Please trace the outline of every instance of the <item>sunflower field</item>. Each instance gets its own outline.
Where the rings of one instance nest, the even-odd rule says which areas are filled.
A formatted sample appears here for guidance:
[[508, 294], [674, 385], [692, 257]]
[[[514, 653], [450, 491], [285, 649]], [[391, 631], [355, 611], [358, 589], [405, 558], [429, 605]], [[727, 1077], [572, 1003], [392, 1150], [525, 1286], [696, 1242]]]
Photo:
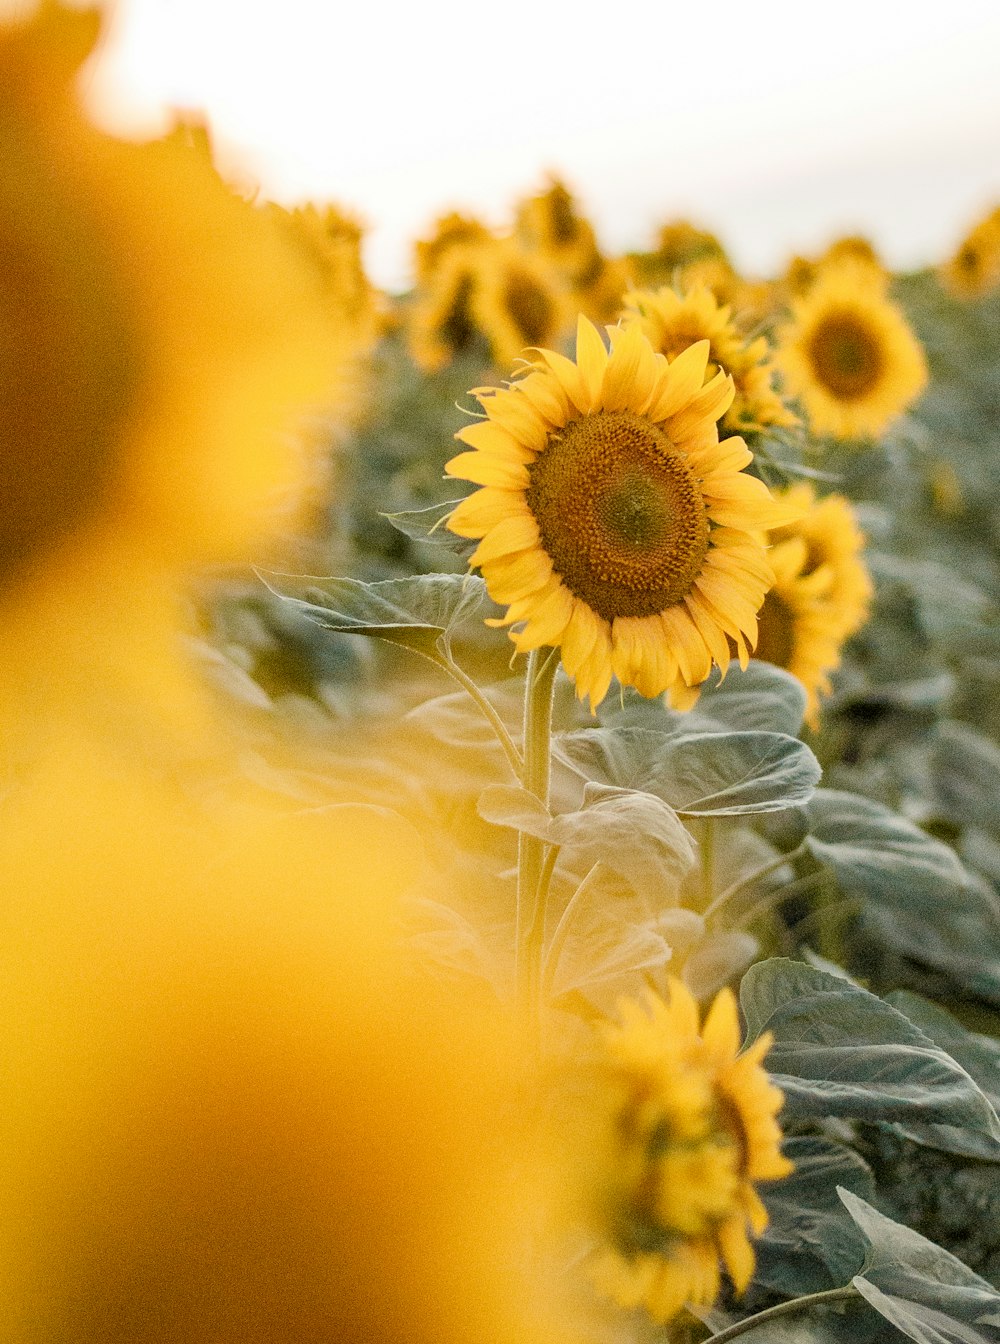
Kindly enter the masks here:
[[513, 203], [504, 227], [449, 212], [414, 242], [409, 290], [380, 292], [361, 263], [365, 224], [342, 204], [279, 205], [239, 194], [216, 171], [208, 128], [190, 116], [155, 141], [119, 140], [90, 123], [74, 82], [101, 32], [101, 13], [44, 0], [30, 18], [0, 28], [0, 580], [0, 859], [4, 1082], [0, 1122], [0, 1340], [14, 1344], [169, 1341], [173, 1344], [724, 1344], [992, 1344], [1000, 1339], [1000, 364], [1000, 209], [978, 222], [934, 268], [893, 275], [867, 238], [847, 236], [771, 278], [739, 274], [718, 238], [684, 219], [666, 221], [644, 249], [609, 256], [568, 184], [554, 176]]

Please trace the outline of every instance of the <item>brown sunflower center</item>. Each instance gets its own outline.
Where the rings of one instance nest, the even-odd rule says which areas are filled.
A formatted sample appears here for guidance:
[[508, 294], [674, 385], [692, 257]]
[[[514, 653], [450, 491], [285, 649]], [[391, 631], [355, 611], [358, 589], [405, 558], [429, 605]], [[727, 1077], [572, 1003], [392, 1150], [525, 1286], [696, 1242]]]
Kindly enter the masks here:
[[795, 616], [790, 606], [772, 589], [767, 595], [758, 616], [758, 640], [753, 653], [754, 658], [786, 669], [790, 668], [795, 648]]
[[608, 621], [620, 616], [642, 617], [655, 614], [683, 600], [699, 573], [709, 545], [709, 527], [704, 500], [697, 481], [684, 460], [661, 430], [632, 411], [603, 411], [572, 421], [551, 439], [531, 467], [526, 500], [539, 526], [542, 545], [568, 589]]
[[818, 324], [809, 344], [808, 353], [817, 379], [836, 397], [848, 401], [863, 398], [875, 388], [881, 378], [883, 367], [881, 347], [876, 334], [863, 320], [852, 312], [830, 313]]
[[540, 285], [527, 274], [513, 270], [506, 278], [503, 299], [507, 310], [525, 344], [536, 345], [548, 338], [553, 324], [553, 305]]

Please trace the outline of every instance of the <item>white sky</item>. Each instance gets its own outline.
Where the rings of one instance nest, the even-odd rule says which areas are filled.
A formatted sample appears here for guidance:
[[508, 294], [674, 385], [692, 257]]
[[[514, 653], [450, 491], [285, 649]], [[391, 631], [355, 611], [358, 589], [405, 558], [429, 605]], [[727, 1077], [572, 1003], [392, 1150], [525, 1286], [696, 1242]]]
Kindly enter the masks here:
[[565, 176], [611, 249], [646, 245], [658, 221], [682, 212], [715, 227], [744, 267], [777, 269], [792, 251], [817, 249], [845, 228], [868, 231], [896, 265], [917, 265], [949, 251], [981, 208], [1000, 200], [1000, 4], [995, 0], [830, 0], [730, 0], [588, 5], [540, 0], [500, 5], [474, 0], [351, 0], [120, 0], [101, 59], [87, 75], [89, 95], [102, 120], [117, 129], [160, 128], [168, 105], [205, 110], [225, 161], [278, 200], [333, 199], [361, 211], [371, 226], [365, 258], [377, 282], [392, 286], [405, 282], [411, 241], [443, 210], [460, 205], [503, 225], [517, 196], [540, 188], [549, 167]]

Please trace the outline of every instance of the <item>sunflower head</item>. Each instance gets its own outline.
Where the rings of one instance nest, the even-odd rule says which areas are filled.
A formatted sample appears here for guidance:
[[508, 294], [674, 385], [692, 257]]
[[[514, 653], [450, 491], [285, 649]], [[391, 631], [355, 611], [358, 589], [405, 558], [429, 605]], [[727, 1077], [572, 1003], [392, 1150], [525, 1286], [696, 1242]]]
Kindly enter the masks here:
[[858, 269], [839, 267], [821, 277], [802, 300], [793, 306], [793, 320], [779, 331], [777, 360], [790, 394], [799, 397], [815, 432], [847, 439], [878, 435], [919, 396], [927, 382], [927, 367], [923, 351], [901, 311], [868, 283]]
[[175, 561], [241, 557], [277, 501], [296, 489], [301, 463], [293, 446], [302, 404], [323, 395], [340, 351], [340, 334], [321, 309], [314, 275], [264, 214], [225, 188], [203, 146], [176, 133], [144, 144], [114, 140], [87, 123], [73, 81], [100, 32], [101, 16], [47, 0], [26, 23], [0, 29], [0, 324], [5, 345], [0, 376], [0, 463], [6, 500], [0, 540], [6, 566], [14, 569], [65, 539], [103, 532], [129, 537], [148, 554]]
[[941, 269], [941, 278], [946, 287], [959, 297], [974, 298], [990, 291], [1000, 282], [1000, 208], [992, 211], [975, 225], [962, 241], [955, 253]]
[[801, 516], [794, 522], [769, 532], [770, 554], [776, 582], [768, 594], [758, 618], [759, 638], [754, 657], [785, 668], [800, 680], [807, 694], [806, 721], [815, 729], [818, 725], [820, 694], [830, 691], [829, 673], [840, 665], [842, 644], [861, 627], [867, 618], [874, 588], [861, 555], [865, 542], [849, 500], [835, 493], [818, 500], [811, 484], [802, 482], [783, 492], [783, 498], [801, 507]]
[[516, 211], [516, 234], [526, 248], [538, 252], [560, 271], [572, 286], [586, 288], [598, 278], [602, 260], [592, 225], [580, 212], [576, 200], [563, 182], [557, 178], [552, 178], [546, 190], [522, 202]]
[[772, 1039], [766, 1033], [741, 1055], [737, 1004], [729, 989], [718, 994], [701, 1026], [697, 1004], [683, 982], [672, 979], [666, 1000], [649, 990], [644, 1000], [621, 1002], [618, 1021], [601, 1027], [602, 1069], [607, 1104], [603, 1159], [596, 1167], [606, 1174], [594, 1200], [594, 1215], [602, 1245], [589, 1266], [598, 1290], [626, 1309], [643, 1305], [658, 1322], [670, 1321], [686, 1303], [709, 1306], [718, 1295], [724, 1266], [739, 1293], [747, 1288], [756, 1263], [750, 1237], [766, 1227], [767, 1215], [754, 1183], [786, 1176], [793, 1166], [780, 1152], [781, 1132], [775, 1117], [784, 1099], [761, 1065]]
[[772, 386], [773, 369], [767, 360], [768, 348], [765, 338], [748, 339], [733, 318], [731, 310], [705, 285], [697, 284], [685, 289], [664, 286], [656, 290], [631, 291], [624, 296], [624, 325], [638, 324], [656, 349], [671, 361], [697, 341], [709, 341], [709, 359], [706, 380], [721, 369], [732, 376], [735, 396], [723, 419], [723, 432], [755, 431], [770, 425], [795, 425], [797, 421]]
[[469, 448], [446, 464], [447, 473], [483, 487], [460, 503], [448, 518], [451, 531], [480, 541], [470, 563], [480, 568], [492, 599], [508, 608], [502, 621], [520, 652], [550, 644], [560, 648], [564, 668], [593, 708], [604, 698], [613, 677], [651, 697], [680, 678], [688, 686], [704, 681], [714, 661], [728, 667], [731, 639], [744, 663], [756, 638], [756, 615], [772, 577], [758, 529], [779, 525], [794, 514], [774, 500], [762, 482], [744, 472], [753, 457], [739, 437], [719, 442], [717, 422], [733, 400], [732, 378], [720, 371], [707, 381], [708, 341], [698, 342], [668, 364], [637, 326], [612, 329], [610, 355], [598, 330], [582, 317], [578, 325], [576, 362], [549, 350], [538, 350], [536, 365], [505, 388], [476, 391], [486, 416], [456, 435]]
[[473, 244], [488, 243], [493, 236], [487, 226], [474, 217], [455, 212], [450, 212], [438, 218], [429, 237], [416, 241], [414, 249], [414, 270], [417, 286], [425, 286], [429, 284], [444, 259], [453, 247]]

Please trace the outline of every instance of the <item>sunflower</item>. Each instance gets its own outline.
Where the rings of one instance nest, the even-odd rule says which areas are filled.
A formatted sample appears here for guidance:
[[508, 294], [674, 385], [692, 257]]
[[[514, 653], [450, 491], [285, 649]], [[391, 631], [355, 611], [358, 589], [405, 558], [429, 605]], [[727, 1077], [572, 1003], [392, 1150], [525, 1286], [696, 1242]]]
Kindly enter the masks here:
[[941, 278], [946, 287], [961, 298], [974, 298], [988, 292], [1000, 282], [1000, 208], [992, 211], [975, 225], [963, 240], [955, 254], [941, 269]]
[[407, 342], [412, 359], [423, 372], [432, 373], [439, 371], [460, 355], [479, 349], [486, 358], [485, 344], [474, 317], [472, 306], [477, 274], [481, 266], [481, 243], [456, 244], [447, 250], [425, 286], [418, 290], [407, 318]]
[[517, 208], [515, 229], [518, 238], [526, 248], [537, 251], [562, 273], [574, 288], [586, 289], [598, 280], [603, 262], [592, 225], [579, 211], [577, 202], [563, 182], [557, 178], [551, 178], [547, 190], [522, 202]]
[[696, 285], [685, 291], [665, 286], [657, 290], [631, 291], [624, 296], [624, 324], [638, 324], [655, 348], [671, 361], [698, 340], [709, 340], [709, 360], [705, 378], [711, 378], [721, 369], [732, 376], [735, 390], [734, 399], [722, 422], [725, 429], [735, 431], [760, 429], [769, 425], [790, 426], [798, 423], [797, 417], [790, 412], [772, 386], [773, 369], [767, 360], [768, 346], [764, 337], [749, 341], [732, 318], [730, 307], [722, 305], [716, 295], [703, 285]]
[[509, 607], [500, 624], [521, 627], [510, 635], [519, 652], [550, 644], [560, 648], [564, 668], [593, 708], [604, 698], [613, 676], [649, 697], [660, 693], [679, 676], [688, 685], [704, 681], [714, 661], [727, 668], [732, 638], [743, 663], [756, 638], [756, 614], [773, 577], [757, 530], [788, 521], [793, 514], [774, 500], [763, 483], [743, 472], [753, 456], [738, 437], [719, 443], [717, 421], [733, 400], [732, 378], [720, 371], [705, 385], [709, 342], [697, 342], [669, 365], [637, 327], [613, 329], [610, 357], [598, 330], [583, 317], [578, 322], [576, 362], [542, 349], [534, 368], [506, 388], [477, 391], [486, 417], [455, 435], [470, 448], [447, 463], [447, 473], [483, 487], [456, 506], [448, 521], [452, 532], [481, 541], [470, 561], [480, 568], [492, 599]]
[[815, 432], [841, 438], [877, 436], [920, 395], [928, 379], [924, 352], [901, 311], [877, 291], [873, 291], [856, 269], [837, 268], [825, 274], [793, 308], [793, 321], [778, 332], [777, 362], [784, 375], [788, 392], [801, 400]]
[[556, 342], [571, 329], [573, 314], [568, 291], [551, 266], [527, 252], [513, 241], [503, 241], [479, 252], [470, 301], [470, 313], [474, 323], [487, 340], [495, 365], [502, 366], [512, 363], [524, 349]]
[[494, 238], [488, 227], [476, 218], [456, 212], [451, 212], [437, 218], [431, 237], [416, 242], [414, 248], [414, 274], [418, 286], [427, 286], [452, 248], [475, 244], [488, 243]]
[[818, 500], [811, 485], [802, 482], [786, 490], [782, 497], [802, 511], [796, 522], [771, 530], [769, 557], [776, 576], [758, 618], [759, 635], [755, 657], [787, 669], [800, 680], [807, 694], [807, 723], [818, 727], [819, 695], [830, 691], [829, 673], [840, 664], [842, 644], [866, 621], [874, 588], [860, 554], [865, 542], [848, 499], [834, 494]]
[[773, 1038], [766, 1032], [741, 1055], [737, 1003], [728, 988], [719, 993], [700, 1027], [696, 1000], [680, 980], [671, 979], [667, 1001], [649, 990], [643, 1001], [623, 1001], [619, 1006], [620, 1021], [599, 1027], [611, 1101], [605, 1142], [607, 1179], [596, 1201], [598, 1227], [605, 1245], [591, 1260], [590, 1273], [599, 1290], [627, 1310], [642, 1304], [657, 1321], [668, 1322], [688, 1303], [709, 1306], [719, 1294], [723, 1265], [740, 1294], [748, 1287], [756, 1263], [749, 1235], [760, 1235], [769, 1220], [754, 1183], [786, 1176], [793, 1166], [780, 1152], [781, 1132], [775, 1117], [784, 1099], [761, 1065]]

